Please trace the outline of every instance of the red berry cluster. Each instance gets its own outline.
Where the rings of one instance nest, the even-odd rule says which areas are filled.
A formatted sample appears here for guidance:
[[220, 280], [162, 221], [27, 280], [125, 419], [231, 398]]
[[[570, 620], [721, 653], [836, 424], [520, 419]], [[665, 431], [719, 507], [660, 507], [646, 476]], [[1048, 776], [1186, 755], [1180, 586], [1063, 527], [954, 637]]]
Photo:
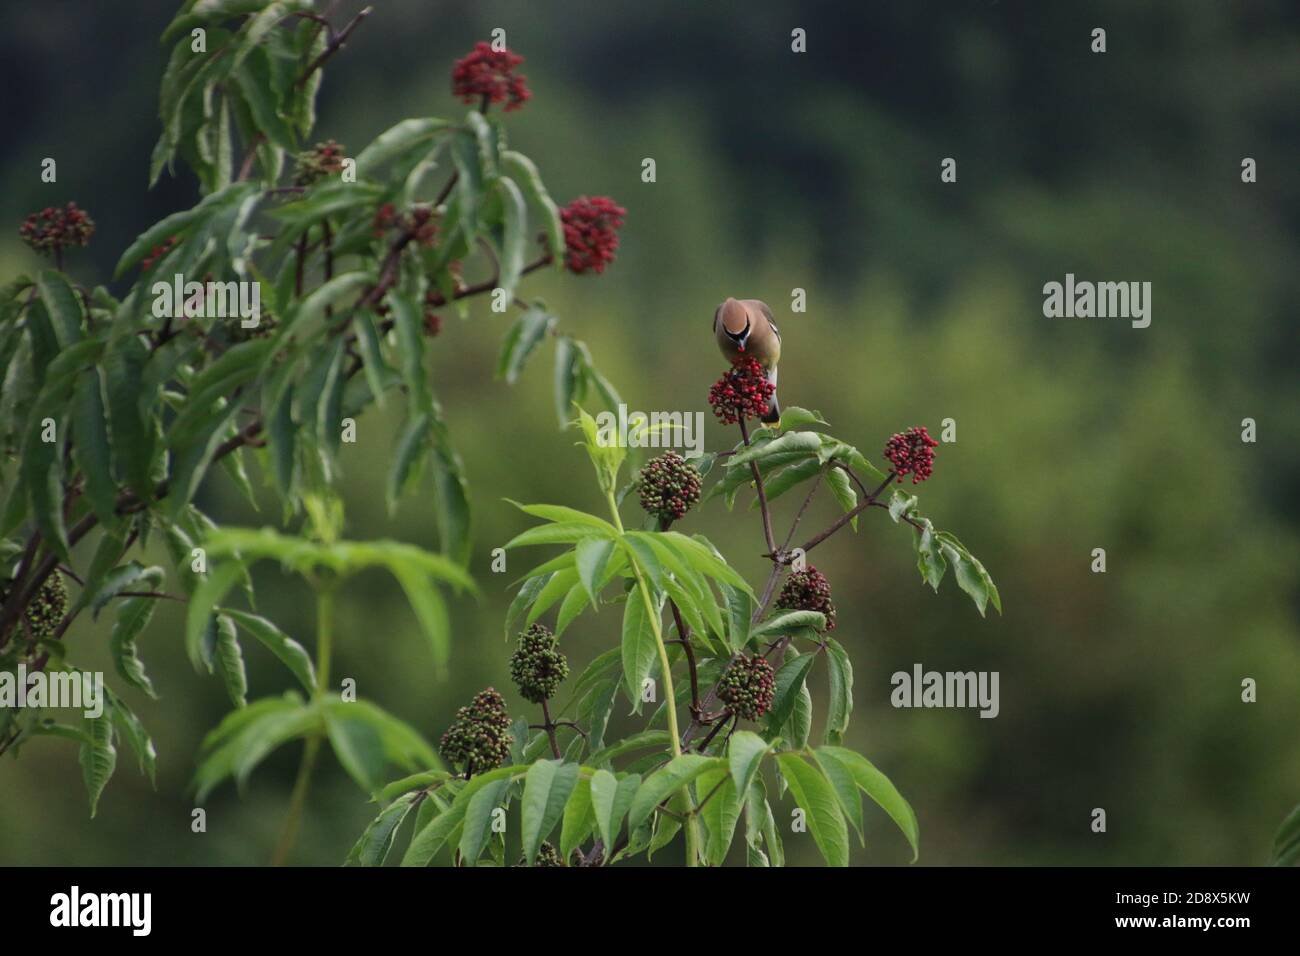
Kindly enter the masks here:
[[159, 260], [175, 247], [179, 242], [179, 236], [170, 236], [162, 244], [154, 246], [146, 257], [141, 261], [141, 269], [146, 272]]
[[831, 589], [825, 576], [813, 566], [809, 565], [802, 570], [792, 571], [775, 603], [776, 609], [791, 610], [807, 610], [822, 613], [826, 618], [825, 632], [834, 630], [836, 621], [836, 609], [831, 597]]
[[767, 378], [763, 367], [756, 359], [748, 358], [734, 365], [710, 388], [708, 401], [718, 419], [725, 424], [734, 424], [745, 418], [757, 418], [766, 413], [775, 387]]
[[526, 76], [514, 74], [514, 69], [524, 62], [524, 58], [508, 50], [494, 51], [488, 42], [479, 42], [470, 53], [455, 62], [452, 72], [452, 93], [466, 103], [481, 102], [485, 97], [488, 103], [504, 103], [507, 112], [520, 108], [532, 95], [526, 84]]
[[345, 157], [345, 148], [340, 144], [332, 139], [325, 142], [317, 143], [314, 149], [299, 153], [296, 158], [293, 181], [296, 186], [309, 186], [325, 178], [342, 170]]
[[45, 253], [73, 246], [86, 246], [95, 228], [93, 220], [73, 202], [68, 202], [64, 208], [48, 207], [28, 216], [19, 228], [20, 238], [34, 250]]
[[937, 447], [938, 443], [928, 435], [927, 429], [923, 426], [911, 428], [905, 432], [894, 434], [886, 444], [883, 455], [891, 463], [900, 483], [904, 475], [913, 474], [912, 484], [925, 480], [932, 475], [934, 456], [933, 448]]
[[702, 482], [698, 471], [680, 455], [672, 450], [646, 462], [638, 477], [638, 490], [641, 505], [646, 512], [666, 521], [679, 520], [700, 498]]
[[377, 239], [382, 239], [389, 230], [395, 227], [409, 234], [411, 239], [425, 246], [431, 246], [437, 232], [437, 225], [431, 208], [427, 206], [414, 206], [408, 215], [400, 215], [392, 203], [385, 203], [377, 210], [372, 222], [372, 235]]
[[617, 231], [623, 224], [626, 210], [608, 197], [598, 196], [589, 198], [584, 196], [571, 201], [561, 212], [566, 248], [566, 268], [577, 275], [591, 270], [599, 275], [614, 258], [619, 242]]
[[734, 713], [743, 719], [756, 720], [763, 716], [771, 707], [774, 696], [774, 672], [770, 663], [762, 656], [741, 655], [728, 668], [719, 681], [717, 694], [719, 699]]

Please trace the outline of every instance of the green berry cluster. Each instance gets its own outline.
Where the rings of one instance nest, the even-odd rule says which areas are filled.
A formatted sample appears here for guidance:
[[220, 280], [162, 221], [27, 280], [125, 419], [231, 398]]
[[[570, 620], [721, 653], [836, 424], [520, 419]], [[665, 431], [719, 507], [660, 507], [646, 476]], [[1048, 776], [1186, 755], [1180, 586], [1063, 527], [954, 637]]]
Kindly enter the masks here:
[[641, 505], [646, 512], [665, 521], [679, 520], [699, 501], [702, 482], [699, 472], [675, 451], [668, 451], [646, 463], [639, 473], [638, 486]]
[[804, 570], [791, 572], [775, 603], [775, 608], [787, 610], [808, 610], [822, 613], [826, 618], [825, 632], [833, 631], [836, 621], [836, 609], [831, 597], [831, 589], [825, 576], [813, 566], [809, 565]]
[[298, 153], [296, 157], [293, 184], [299, 186], [309, 186], [342, 170], [345, 151], [342, 145], [331, 139], [322, 143], [317, 143], [313, 149]]
[[453, 763], [464, 763], [467, 774], [482, 773], [502, 765], [509, 755], [514, 736], [508, 732], [511, 723], [503, 698], [494, 688], [489, 687], [476, 695], [469, 705], [459, 709], [452, 724], [440, 739], [440, 751], [445, 758]]
[[544, 624], [534, 623], [519, 635], [519, 646], [510, 660], [511, 677], [523, 697], [530, 702], [539, 703], [552, 697], [559, 685], [570, 674], [566, 656], [557, 649], [558, 640]]
[[719, 681], [717, 695], [732, 712], [746, 720], [757, 720], [770, 709], [774, 696], [774, 671], [769, 662], [762, 656], [742, 655], [730, 665]]
[[43, 640], [51, 636], [66, 613], [69, 600], [68, 591], [60, 573], [56, 571], [44, 583], [26, 610], [26, 621], [32, 637], [37, 640]]
[[[535, 867], [563, 867], [565, 864], [557, 848], [548, 841], [544, 841], [539, 845], [534, 864]], [[515, 866], [524, 868], [528, 865], [525, 857], [521, 856]]]

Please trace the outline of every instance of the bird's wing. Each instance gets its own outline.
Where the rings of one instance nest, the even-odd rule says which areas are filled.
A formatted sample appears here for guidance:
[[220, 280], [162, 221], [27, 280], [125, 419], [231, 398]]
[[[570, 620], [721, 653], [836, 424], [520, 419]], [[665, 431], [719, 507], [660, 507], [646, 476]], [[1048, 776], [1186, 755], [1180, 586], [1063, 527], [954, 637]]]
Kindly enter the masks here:
[[767, 320], [779, 340], [780, 338], [780, 332], [774, 320], [774, 316], [769, 306], [761, 300], [746, 300], [746, 305], [760, 312]]

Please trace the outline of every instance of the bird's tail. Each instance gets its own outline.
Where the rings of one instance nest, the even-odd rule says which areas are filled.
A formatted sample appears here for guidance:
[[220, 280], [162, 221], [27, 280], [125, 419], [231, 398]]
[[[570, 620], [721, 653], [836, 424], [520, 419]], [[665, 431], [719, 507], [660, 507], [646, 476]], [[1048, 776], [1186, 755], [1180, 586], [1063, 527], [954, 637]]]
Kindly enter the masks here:
[[767, 376], [768, 379], [774, 387], [767, 410], [761, 417], [761, 421], [766, 424], [772, 424], [779, 421], [781, 413], [775, 387], [777, 379], [777, 370], [773, 368], [768, 371]]

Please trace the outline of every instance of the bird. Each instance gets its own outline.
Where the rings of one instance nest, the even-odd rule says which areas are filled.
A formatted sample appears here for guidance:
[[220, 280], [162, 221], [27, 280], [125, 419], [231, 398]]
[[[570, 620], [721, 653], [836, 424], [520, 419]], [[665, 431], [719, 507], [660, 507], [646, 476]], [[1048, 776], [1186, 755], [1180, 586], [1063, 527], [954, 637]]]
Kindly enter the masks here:
[[777, 381], [777, 367], [781, 352], [781, 337], [770, 308], [762, 300], [752, 299], [738, 300], [729, 296], [716, 310], [713, 323], [715, 337], [724, 356], [735, 365], [749, 358], [757, 360], [764, 369], [768, 380], [774, 388], [767, 411], [760, 419], [765, 423], [774, 423], [780, 420], [780, 410], [775, 389]]

